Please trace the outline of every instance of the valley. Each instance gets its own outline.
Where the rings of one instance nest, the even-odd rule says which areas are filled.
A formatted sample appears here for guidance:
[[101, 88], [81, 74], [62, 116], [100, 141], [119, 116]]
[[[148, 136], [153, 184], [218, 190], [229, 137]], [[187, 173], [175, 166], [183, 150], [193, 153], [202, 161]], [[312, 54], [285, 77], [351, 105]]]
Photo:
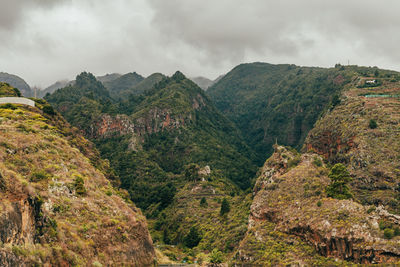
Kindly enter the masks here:
[[[394, 263], [400, 262], [400, 195], [399, 191], [400, 165], [400, 74], [393, 71], [367, 67], [337, 65], [333, 68], [302, 67], [287, 64], [250, 63], [239, 65], [215, 81], [205, 91], [179, 71], [170, 76], [157, 73], [145, 77], [134, 72], [123, 75], [114, 74], [97, 77], [87, 72], [80, 73], [76, 79], [34, 101], [36, 108], [6, 103], [0, 106], [1, 118], [0, 152], [2, 156], [1, 181], [3, 204], [3, 230], [12, 216], [26, 218], [15, 221], [14, 232], [22, 233], [22, 237], [5, 237], [1, 250], [6, 266], [24, 262], [79, 265], [117, 263], [138, 266], [148, 266], [157, 263], [195, 263], [202, 265], [213, 264], [271, 266], [293, 265], [338, 266], [357, 264]], [[0, 88], [0, 96], [18, 96], [19, 91], [4, 83]], [[19, 216], [20, 210], [29, 210], [28, 214]], [[107, 233], [110, 243], [100, 238]], [[83, 220], [72, 220], [79, 215]]]

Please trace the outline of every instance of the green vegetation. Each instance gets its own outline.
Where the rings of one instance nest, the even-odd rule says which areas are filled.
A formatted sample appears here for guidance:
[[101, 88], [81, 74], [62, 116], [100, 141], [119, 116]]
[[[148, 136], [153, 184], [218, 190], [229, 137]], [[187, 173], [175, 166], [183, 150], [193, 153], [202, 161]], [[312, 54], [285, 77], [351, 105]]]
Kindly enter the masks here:
[[130, 89], [135, 87], [138, 84], [144, 80], [144, 78], [140, 75], [135, 72], [131, 73], [128, 73], [110, 81], [106, 81], [104, 82], [104, 86], [109, 90], [112, 97], [117, 98], [122, 97], [127, 95], [123, 92], [126, 91]]
[[209, 259], [210, 263], [218, 264], [223, 263], [224, 257], [223, 259], [223, 254], [222, 252], [217, 250], [218, 249], [213, 249], [211, 253], [210, 254]]
[[[61, 112], [70, 123], [85, 131], [88, 137], [92, 138], [104, 157], [110, 160], [111, 165], [121, 180], [121, 187], [128, 190], [132, 200], [150, 217], [155, 216], [172, 202], [177, 189], [184, 181], [183, 177], [191, 181], [199, 179], [198, 172], [199, 168], [209, 165], [214, 173], [219, 173], [220, 177], [231, 180], [244, 189], [249, 188], [256, 169], [251, 162], [253, 155], [250, 149], [243, 143], [238, 130], [213, 105], [201, 89], [181, 73], [177, 72], [170, 78], [165, 78], [155, 85], [153, 89], [147, 90], [141, 95], [132, 95], [125, 101], [117, 101], [110, 98], [107, 90], [91, 74], [85, 73], [80, 74], [76, 80], [76, 85], [61, 89], [45, 98], [50, 102]], [[138, 137], [136, 133], [118, 134], [118, 132], [105, 136], [97, 136], [93, 132], [104, 114], [114, 116], [119, 113], [127, 115], [132, 124], [138, 127], [155, 129]], [[132, 138], [136, 138], [138, 146], [136, 150], [132, 148]], [[151, 117], [164, 118], [164, 121]], [[168, 123], [165, 117], [169, 116]]]
[[208, 204], [205, 197], [202, 197], [200, 202], [200, 206], [203, 207], [207, 207], [208, 205]]
[[[340, 95], [343, 88], [350, 84], [355, 76], [366, 76], [373, 77], [375, 72], [376, 68], [338, 65], [334, 68], [324, 68], [302, 67], [287, 64], [279, 65], [274, 65], [266, 63], [250, 63], [237, 66], [211, 87], [207, 91], [217, 108], [236, 124], [244, 137], [246, 142], [257, 154], [256, 164], [261, 165], [264, 161], [273, 151], [272, 146], [276, 141], [280, 144], [287, 145], [300, 149], [308, 133], [313, 127], [318, 118], [327, 110], [340, 104]], [[398, 77], [397, 72], [379, 70], [380, 76]]]
[[21, 95], [20, 91], [18, 89], [14, 88], [7, 83], [1, 82], [0, 83], [0, 97], [14, 97], [12, 96], [20, 97]]
[[376, 120], [372, 119], [369, 121], [369, 128], [372, 129], [376, 129], [378, 126]]
[[340, 163], [338, 163], [333, 166], [329, 174], [328, 175], [331, 180], [331, 184], [326, 188], [326, 192], [328, 196], [333, 198], [340, 199], [348, 199], [352, 198], [352, 194], [351, 193], [348, 185], [352, 180], [349, 173], [344, 165]]
[[230, 209], [230, 205], [227, 199], [225, 197], [222, 201], [220, 211], [220, 215], [222, 216], [228, 213], [229, 213]]
[[82, 177], [80, 176], [76, 176], [74, 182], [74, 187], [76, 191], [77, 194], [80, 195], [85, 195], [86, 193], [86, 189], [84, 185], [84, 181]]
[[192, 226], [188, 234], [185, 236], [184, 241], [185, 246], [189, 247], [187, 248], [192, 248], [198, 245], [202, 238], [196, 227]]

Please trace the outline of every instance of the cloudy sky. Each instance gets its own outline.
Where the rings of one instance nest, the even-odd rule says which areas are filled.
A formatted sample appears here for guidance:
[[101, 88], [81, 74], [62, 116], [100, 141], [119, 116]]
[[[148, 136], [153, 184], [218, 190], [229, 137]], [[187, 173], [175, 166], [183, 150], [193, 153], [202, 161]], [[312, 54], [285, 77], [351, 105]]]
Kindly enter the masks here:
[[309, 0], [111, 0], [0, 0], [0, 71], [16, 74], [22, 77], [31, 85], [47, 86], [57, 80], [70, 79], [83, 70], [89, 71], [99, 75], [115, 72], [123, 73], [135, 71], [143, 75], [159, 72], [170, 74], [180, 69], [188, 76], [205, 76], [213, 79], [241, 63], [258, 61], [274, 63], [291, 63], [310, 66], [332, 66], [336, 63], [365, 65], [400, 70], [400, 0], [339, 0], [333, 1]]

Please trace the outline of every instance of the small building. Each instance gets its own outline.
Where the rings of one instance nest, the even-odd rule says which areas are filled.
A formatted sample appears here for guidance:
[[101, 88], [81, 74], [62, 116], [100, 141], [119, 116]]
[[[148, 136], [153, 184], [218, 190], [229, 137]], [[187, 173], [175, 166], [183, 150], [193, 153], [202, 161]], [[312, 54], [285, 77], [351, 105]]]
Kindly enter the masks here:
[[375, 84], [376, 82], [376, 80], [367, 80], [366, 83], [369, 84]]
[[28, 105], [34, 107], [35, 107], [35, 102], [32, 100], [27, 98], [21, 97], [0, 97], [0, 104], [9, 104], [7, 103], [13, 104], [17, 104]]

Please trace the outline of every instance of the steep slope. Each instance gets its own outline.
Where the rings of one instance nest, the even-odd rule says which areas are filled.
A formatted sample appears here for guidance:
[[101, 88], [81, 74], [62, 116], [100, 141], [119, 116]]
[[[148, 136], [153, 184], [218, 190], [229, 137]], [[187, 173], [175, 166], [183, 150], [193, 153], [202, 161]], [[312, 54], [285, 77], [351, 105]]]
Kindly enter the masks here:
[[[343, 93], [336, 103], [335, 107], [331, 107], [316, 124], [306, 139], [302, 155], [295, 150], [276, 145], [274, 154], [267, 161], [262, 169], [254, 190], [254, 198], [251, 208], [247, 233], [232, 261], [236, 263], [268, 264], [285, 265], [289, 264], [322, 265], [345, 265], [350, 263], [334, 262], [329, 258], [336, 258], [351, 262], [367, 264], [372, 263], [398, 264], [400, 260], [400, 221], [398, 199], [400, 140], [399, 130], [400, 124], [400, 80], [396, 73], [381, 71], [374, 71], [374, 77], [359, 76], [344, 88]], [[344, 180], [334, 181], [335, 177], [348, 177], [349, 191]], [[345, 171], [337, 172], [338, 169], [348, 170], [348, 176]]]
[[80, 75], [78, 75], [74, 84], [58, 90], [52, 94], [45, 97], [48, 101], [52, 103], [55, 108], [61, 112], [67, 121], [72, 122], [73, 125], [85, 131], [90, 131], [92, 122], [98, 120], [103, 112], [111, 112], [112, 106], [112, 100], [108, 91], [92, 74], [84, 72]]
[[[113, 109], [124, 113], [102, 113], [84, 127], [86, 135], [94, 141], [104, 157], [108, 159], [121, 180], [121, 187], [128, 190], [133, 201], [144, 210], [148, 218], [152, 218], [152, 232], [158, 243], [169, 245], [185, 244], [185, 238], [194, 226], [204, 235], [200, 244], [196, 244], [197, 252], [206, 251], [214, 247], [224, 251], [226, 246], [228, 254], [233, 250], [245, 233], [249, 200], [243, 193], [242, 189], [249, 188], [256, 167], [250, 161], [252, 153], [242, 140], [237, 129], [216, 109], [201, 89], [178, 71], [171, 78], [165, 78], [143, 94], [124, 104], [116, 103]], [[81, 118], [87, 111], [70, 118], [68, 109], [63, 108], [63, 103], [71, 103], [67, 98], [72, 96], [71, 88], [65, 88], [46, 98], [55, 105], [75, 125], [81, 125]], [[233, 206], [231, 216], [214, 219], [225, 197]], [[176, 258], [188, 256], [184, 250], [167, 245], [167, 249], [178, 249]], [[199, 207], [199, 201], [204, 197], [209, 204], [207, 208]], [[72, 105], [69, 110], [76, 110]]]
[[[381, 75], [373, 78], [360, 77], [345, 93], [339, 105], [316, 123], [315, 127], [310, 133], [305, 142], [305, 150], [314, 152], [324, 156], [331, 164], [340, 163], [345, 163], [354, 179], [352, 185], [355, 198], [363, 204], [374, 205], [384, 205], [392, 212], [400, 215], [399, 187], [400, 181], [400, 83], [392, 78], [385, 78]], [[365, 82], [373, 80], [379, 81], [378, 85], [365, 87]]]
[[31, 97], [33, 96], [33, 92], [29, 85], [21, 78], [15, 75], [9, 74], [4, 72], [0, 72], [0, 82], [3, 82], [7, 83], [13, 87], [19, 89], [22, 95], [26, 97]]
[[286, 265], [290, 264], [311, 265], [345, 265], [345, 263], [331, 259], [336, 258], [357, 263], [400, 263], [400, 242], [398, 238], [390, 240], [391, 236], [387, 236], [381, 226], [394, 227], [400, 223], [399, 217], [391, 215], [382, 207], [374, 209], [369, 206], [364, 206], [352, 200], [340, 200], [328, 197], [325, 192], [327, 187], [330, 183], [328, 166], [324, 165], [318, 155], [309, 153], [300, 155], [295, 150], [289, 150], [281, 146], [275, 146], [275, 152], [265, 164], [257, 181], [254, 191], [255, 196], [252, 204], [247, 235], [243, 241], [233, 261], [239, 263]]
[[107, 162], [100, 159], [99, 155], [89, 142], [79, 135], [78, 131], [73, 129], [43, 100], [37, 100], [35, 108], [8, 104], [0, 106], [0, 204], [0, 236], [1, 240], [0, 253], [0, 262], [2, 266], [39, 266], [43, 265], [62, 266], [122, 265], [127, 266], [149, 266], [153, 264], [155, 256], [153, 245], [147, 229], [146, 220], [139, 210], [126, 197], [126, 192], [115, 190], [105, 175], [112, 176]]
[[[355, 75], [362, 73], [373, 75], [378, 69], [353, 66], [342, 66], [338, 65], [334, 68], [326, 69], [322, 68], [300, 67], [293, 65], [275, 65], [264, 63], [240, 64], [221, 79], [207, 91], [219, 110], [235, 123], [241, 131], [246, 141], [258, 154], [258, 163], [261, 164], [272, 151], [272, 145], [276, 142], [300, 149], [307, 135], [322, 112], [331, 104], [332, 100], [336, 100], [344, 86], [349, 83]], [[389, 75], [395, 75], [395, 72], [385, 71]]]

